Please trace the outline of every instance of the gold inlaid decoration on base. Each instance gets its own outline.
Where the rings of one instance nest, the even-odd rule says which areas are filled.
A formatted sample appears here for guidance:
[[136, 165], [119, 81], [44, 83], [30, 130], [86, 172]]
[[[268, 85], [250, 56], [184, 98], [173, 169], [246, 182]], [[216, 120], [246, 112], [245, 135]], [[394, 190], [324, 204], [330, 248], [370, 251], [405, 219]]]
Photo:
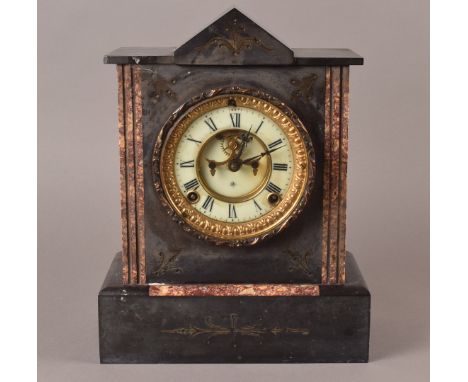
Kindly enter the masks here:
[[296, 328], [272, 326], [273, 327], [267, 327], [260, 324], [249, 324], [239, 325], [238, 322], [239, 316], [234, 313], [229, 314], [230, 326], [224, 326], [219, 324], [215, 324], [211, 316], [206, 316], [204, 326], [191, 325], [187, 327], [182, 327], [171, 329], [162, 329], [161, 332], [168, 334], [176, 334], [190, 337], [194, 337], [202, 335], [206, 335], [209, 339], [220, 336], [231, 336], [235, 337], [236, 335], [254, 337], [262, 337], [266, 335], [271, 335], [276, 336], [282, 334], [293, 334], [306, 336], [310, 334], [310, 330], [307, 328]]

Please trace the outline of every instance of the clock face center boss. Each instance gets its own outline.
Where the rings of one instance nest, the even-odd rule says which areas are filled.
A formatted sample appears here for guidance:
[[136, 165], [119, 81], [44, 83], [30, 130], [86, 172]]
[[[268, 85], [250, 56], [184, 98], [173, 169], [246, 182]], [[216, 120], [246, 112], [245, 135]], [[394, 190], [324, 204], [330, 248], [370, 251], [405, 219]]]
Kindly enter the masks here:
[[164, 203], [175, 217], [191, 231], [219, 244], [240, 245], [255, 243], [278, 232], [300, 213], [309, 195], [315, 173], [314, 152], [310, 138], [302, 122], [285, 104], [266, 93], [237, 88], [228, 88], [202, 95], [189, 102], [173, 114], [161, 131], [154, 150], [153, 159], [153, 169], [156, 189], [160, 192]]

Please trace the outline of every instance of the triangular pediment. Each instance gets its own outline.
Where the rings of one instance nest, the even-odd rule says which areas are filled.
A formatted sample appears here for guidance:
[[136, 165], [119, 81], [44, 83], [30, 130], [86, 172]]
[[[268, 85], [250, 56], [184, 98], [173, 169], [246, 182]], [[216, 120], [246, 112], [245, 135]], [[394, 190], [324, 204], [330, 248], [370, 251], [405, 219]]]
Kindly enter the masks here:
[[294, 61], [293, 51], [239, 11], [235, 7], [174, 51], [174, 63], [184, 65], [291, 65]]

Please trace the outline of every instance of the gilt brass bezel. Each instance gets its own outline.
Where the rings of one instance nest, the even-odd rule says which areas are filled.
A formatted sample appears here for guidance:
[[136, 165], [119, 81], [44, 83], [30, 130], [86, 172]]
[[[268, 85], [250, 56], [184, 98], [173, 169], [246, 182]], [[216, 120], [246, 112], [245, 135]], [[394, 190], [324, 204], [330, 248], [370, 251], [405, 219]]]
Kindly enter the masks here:
[[[312, 188], [315, 175], [315, 158], [313, 146], [307, 130], [294, 112], [282, 102], [270, 95], [261, 91], [235, 87], [230, 87], [211, 90], [191, 99], [176, 110], [162, 128], [158, 136], [153, 152], [152, 165], [154, 185], [169, 213], [188, 231], [203, 239], [211, 241], [219, 245], [226, 244], [231, 246], [252, 245], [283, 230], [292, 220], [298, 216], [305, 206]], [[272, 210], [258, 218], [245, 222], [225, 222], [213, 219], [196, 210], [187, 200], [177, 183], [175, 175], [175, 151], [180, 140], [189, 125], [186, 121], [193, 121], [197, 117], [217, 108], [227, 107], [230, 99], [235, 99], [237, 106], [254, 109], [269, 117], [281, 128], [288, 139], [293, 153], [293, 174], [291, 182], [280, 201]]]

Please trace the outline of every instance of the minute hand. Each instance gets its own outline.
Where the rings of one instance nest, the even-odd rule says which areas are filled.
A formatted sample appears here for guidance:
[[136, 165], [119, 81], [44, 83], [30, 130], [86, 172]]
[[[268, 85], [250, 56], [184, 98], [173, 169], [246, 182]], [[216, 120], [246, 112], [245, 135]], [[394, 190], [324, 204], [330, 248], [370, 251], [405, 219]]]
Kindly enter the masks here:
[[276, 148], [275, 148], [264, 152], [255, 156], [246, 159], [241, 163], [245, 164], [257, 160], [255, 159], [260, 159], [266, 155], [268, 155], [275, 151], [284, 147], [286, 146], [281, 146]]

